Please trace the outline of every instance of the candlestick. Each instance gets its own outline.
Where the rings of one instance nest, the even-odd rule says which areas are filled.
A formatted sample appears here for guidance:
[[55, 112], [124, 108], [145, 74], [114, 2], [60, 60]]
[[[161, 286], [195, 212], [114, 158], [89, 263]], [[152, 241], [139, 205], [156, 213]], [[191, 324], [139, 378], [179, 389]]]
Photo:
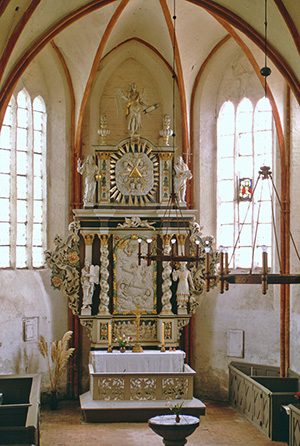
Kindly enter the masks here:
[[136, 342], [132, 350], [134, 352], [143, 352], [143, 349], [140, 343], [139, 342], [139, 338], [140, 320], [141, 314], [145, 313], [140, 310], [140, 306], [141, 305], [137, 304], [136, 310], [132, 310], [132, 313], [135, 314], [136, 318]]

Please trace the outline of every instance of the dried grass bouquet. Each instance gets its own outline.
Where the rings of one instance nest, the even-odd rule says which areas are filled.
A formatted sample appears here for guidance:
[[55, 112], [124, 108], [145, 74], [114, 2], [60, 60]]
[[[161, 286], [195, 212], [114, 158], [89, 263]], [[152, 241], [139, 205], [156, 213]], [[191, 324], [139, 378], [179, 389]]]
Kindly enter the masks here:
[[60, 378], [62, 372], [75, 349], [73, 348], [68, 348], [68, 343], [73, 333], [72, 331], [68, 331], [63, 335], [62, 340], [52, 342], [51, 353], [44, 338], [41, 334], [38, 344], [39, 351], [42, 355], [47, 361], [48, 370], [50, 382], [50, 387], [52, 392], [56, 392], [58, 388], [58, 382]]

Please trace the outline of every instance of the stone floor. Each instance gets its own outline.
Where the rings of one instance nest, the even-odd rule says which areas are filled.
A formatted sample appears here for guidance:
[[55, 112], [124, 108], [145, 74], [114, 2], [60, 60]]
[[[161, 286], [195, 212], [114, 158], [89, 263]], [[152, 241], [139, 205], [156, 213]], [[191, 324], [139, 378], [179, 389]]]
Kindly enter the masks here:
[[[162, 438], [158, 436], [148, 427], [147, 423], [105, 423], [97, 424], [84, 422], [81, 413], [79, 402], [60, 402], [57, 411], [51, 411], [48, 406], [41, 406], [41, 446], [163, 446]], [[210, 402], [205, 402], [207, 407], [205, 416], [201, 417], [200, 427], [188, 438], [188, 446], [282, 446], [286, 446], [286, 443], [270, 441], [263, 435], [249, 422], [231, 407], [225, 404]]]

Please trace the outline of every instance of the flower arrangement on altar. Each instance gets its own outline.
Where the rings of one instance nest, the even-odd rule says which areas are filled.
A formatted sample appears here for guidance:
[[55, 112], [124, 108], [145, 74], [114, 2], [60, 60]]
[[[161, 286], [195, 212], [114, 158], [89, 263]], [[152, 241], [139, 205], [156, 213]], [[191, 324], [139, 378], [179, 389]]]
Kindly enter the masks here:
[[126, 348], [131, 348], [131, 346], [130, 342], [132, 341], [132, 337], [130, 336], [126, 337], [123, 333], [123, 336], [119, 336], [119, 337], [115, 339], [115, 342], [119, 345], [120, 349], [121, 347]]

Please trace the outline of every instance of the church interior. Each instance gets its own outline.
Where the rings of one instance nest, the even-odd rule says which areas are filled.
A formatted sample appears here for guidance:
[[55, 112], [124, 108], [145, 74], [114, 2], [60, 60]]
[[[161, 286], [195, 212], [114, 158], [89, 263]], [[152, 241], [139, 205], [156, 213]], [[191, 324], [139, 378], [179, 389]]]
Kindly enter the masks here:
[[[292, 404], [300, 386], [300, 301], [300, 234], [297, 172], [300, 162], [300, 7], [294, 0], [114, 0], [3, 0], [0, 4], [0, 284], [1, 306], [0, 377], [40, 374], [41, 407], [49, 405], [49, 392], [55, 390], [59, 405], [72, 400], [75, 414], [81, 408], [86, 422], [112, 422], [118, 408], [121, 415], [115, 421], [145, 421], [150, 416], [169, 413], [168, 401], [182, 399], [189, 415], [209, 417], [210, 402], [233, 406], [247, 418], [246, 385], [247, 377], [270, 377], [297, 381], [277, 407]], [[56, 349], [66, 348], [63, 366], [57, 384], [49, 373], [50, 346], [57, 340]], [[265, 432], [261, 420], [256, 425], [270, 440], [284, 441], [269, 419]], [[299, 427], [294, 440], [293, 446], [300, 444]]]

